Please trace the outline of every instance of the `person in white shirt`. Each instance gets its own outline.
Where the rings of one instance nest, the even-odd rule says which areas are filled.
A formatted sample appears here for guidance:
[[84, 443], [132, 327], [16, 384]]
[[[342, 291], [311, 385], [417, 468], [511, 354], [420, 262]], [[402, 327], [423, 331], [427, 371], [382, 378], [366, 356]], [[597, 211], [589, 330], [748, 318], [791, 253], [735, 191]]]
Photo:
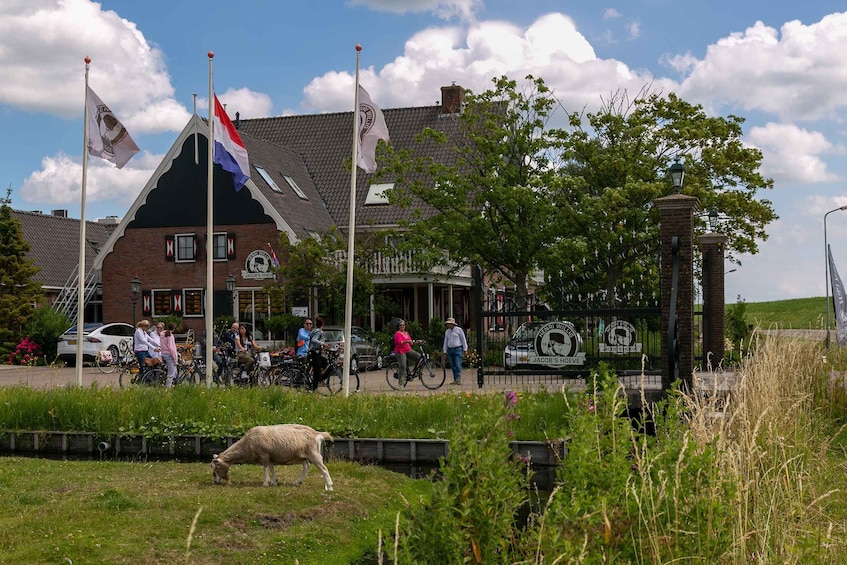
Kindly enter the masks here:
[[468, 349], [467, 339], [463, 330], [457, 326], [454, 317], [449, 317], [446, 321], [447, 328], [444, 339], [443, 348], [443, 356], [446, 356], [449, 360], [453, 376], [453, 385], [461, 385], [461, 376], [463, 355]]

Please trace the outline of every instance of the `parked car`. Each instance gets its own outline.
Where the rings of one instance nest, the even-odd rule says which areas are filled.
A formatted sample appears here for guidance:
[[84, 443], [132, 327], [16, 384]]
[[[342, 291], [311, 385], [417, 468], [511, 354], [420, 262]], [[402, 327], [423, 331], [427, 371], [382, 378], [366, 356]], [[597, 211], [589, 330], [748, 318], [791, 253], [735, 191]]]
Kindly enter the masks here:
[[[124, 340], [133, 338], [135, 327], [126, 323], [111, 323], [107, 324], [97, 323], [84, 323], [83, 328], [83, 361], [94, 361], [101, 350], [110, 350], [114, 359], [119, 357], [119, 343]], [[66, 330], [58, 339], [57, 352], [60, 359], [70, 363], [75, 363], [77, 351], [77, 326], [75, 325]]]
[[[378, 343], [370, 334], [367, 330], [359, 326], [351, 326], [351, 338], [354, 346], [358, 369], [362, 371], [373, 369], [378, 370], [383, 369], [383, 355], [380, 347]], [[324, 326], [323, 331], [327, 342], [333, 345], [344, 343], [344, 330], [343, 326], [334, 326]]]
[[[544, 368], [548, 366], [530, 363], [530, 356], [536, 354], [535, 345], [536, 338], [540, 329], [552, 323], [547, 321], [539, 322], [525, 322], [519, 326], [504, 350], [504, 367], [509, 370], [516, 369], [523, 369]], [[576, 343], [563, 343], [572, 355], [582, 348], [582, 338], [576, 330], [574, 324], [568, 321], [558, 322], [568, 327], [567, 335], [560, 330], [555, 333], [563, 342], [572, 340]], [[562, 354], [567, 355], [568, 351]]]

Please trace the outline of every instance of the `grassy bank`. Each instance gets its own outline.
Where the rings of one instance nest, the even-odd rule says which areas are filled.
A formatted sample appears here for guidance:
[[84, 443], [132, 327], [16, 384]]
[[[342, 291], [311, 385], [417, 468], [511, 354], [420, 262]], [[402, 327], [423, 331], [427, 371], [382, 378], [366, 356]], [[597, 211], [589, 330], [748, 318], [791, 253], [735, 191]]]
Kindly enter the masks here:
[[746, 318], [747, 322], [763, 329], [768, 329], [775, 326], [784, 329], [823, 329], [825, 325], [826, 302], [824, 297], [808, 298], [750, 303], [746, 303]]

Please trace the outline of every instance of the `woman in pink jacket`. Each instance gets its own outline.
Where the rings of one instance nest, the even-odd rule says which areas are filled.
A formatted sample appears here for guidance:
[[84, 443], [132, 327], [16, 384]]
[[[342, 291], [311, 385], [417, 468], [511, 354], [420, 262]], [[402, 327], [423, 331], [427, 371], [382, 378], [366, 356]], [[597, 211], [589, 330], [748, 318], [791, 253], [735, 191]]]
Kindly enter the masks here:
[[175, 326], [173, 323], [168, 323], [167, 328], [160, 335], [160, 342], [162, 357], [167, 367], [167, 374], [166, 387], [169, 388], [173, 386], [173, 381], [177, 374], [177, 370], [176, 366], [178, 355], [176, 347], [174, 334]]

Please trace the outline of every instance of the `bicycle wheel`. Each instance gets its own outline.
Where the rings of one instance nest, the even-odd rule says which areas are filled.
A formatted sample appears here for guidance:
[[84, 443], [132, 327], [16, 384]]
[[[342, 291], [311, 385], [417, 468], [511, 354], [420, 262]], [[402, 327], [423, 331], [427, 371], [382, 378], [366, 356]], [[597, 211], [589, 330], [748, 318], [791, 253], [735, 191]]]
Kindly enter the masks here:
[[265, 367], [257, 367], [254, 371], [253, 377], [251, 381], [255, 386], [264, 387], [270, 386], [272, 384], [272, 380], [270, 375]]
[[161, 386], [165, 384], [167, 376], [166, 370], [159, 366], [155, 366], [148, 369], [144, 374], [142, 384], [150, 386]]
[[121, 365], [119, 376], [119, 386], [123, 388], [135, 383], [135, 378], [137, 374], [132, 372], [134, 365], [132, 364]]
[[102, 361], [100, 355], [98, 354], [95, 360], [95, 365], [102, 373], [107, 374], [113, 373], [118, 368], [119, 360], [119, 355], [118, 346], [112, 345], [107, 348], [111, 355], [111, 359], [108, 361]]
[[424, 359], [419, 369], [418, 375], [424, 387], [428, 389], [433, 390], [440, 388], [444, 384], [446, 377], [446, 370], [439, 361], [431, 359]]
[[[336, 368], [331, 371], [327, 383], [327, 385], [331, 393], [336, 394], [343, 392], [343, 378], [342, 371]], [[349, 390], [352, 392], [358, 392], [360, 387], [360, 381], [358, 372], [351, 371], [349, 378]]]
[[386, 365], [386, 381], [390, 387], [394, 390], [401, 390], [402, 387], [400, 385], [398, 376], [399, 372], [399, 366], [396, 361], [392, 361]]

